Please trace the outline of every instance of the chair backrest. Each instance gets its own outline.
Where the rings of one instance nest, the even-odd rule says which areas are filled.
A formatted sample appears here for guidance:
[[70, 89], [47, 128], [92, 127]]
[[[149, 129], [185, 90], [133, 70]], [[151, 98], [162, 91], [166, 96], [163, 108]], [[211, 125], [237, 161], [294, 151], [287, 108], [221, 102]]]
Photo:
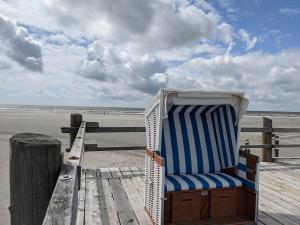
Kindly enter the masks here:
[[237, 137], [238, 129], [236, 121], [236, 113], [231, 105], [172, 105], [168, 111], [168, 117], [163, 120], [161, 136], [161, 146], [160, 150], [161, 154], [165, 159], [165, 171], [167, 175], [174, 174], [205, 173], [220, 171], [221, 169], [236, 166], [237, 160]]

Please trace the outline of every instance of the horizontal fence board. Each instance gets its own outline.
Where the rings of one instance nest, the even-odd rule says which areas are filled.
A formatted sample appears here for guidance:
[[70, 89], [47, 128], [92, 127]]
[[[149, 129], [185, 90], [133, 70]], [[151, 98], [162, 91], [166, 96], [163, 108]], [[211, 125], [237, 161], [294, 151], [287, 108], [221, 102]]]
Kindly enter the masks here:
[[146, 146], [129, 146], [123, 147], [125, 146], [115, 147], [98, 147], [97, 144], [85, 144], [85, 151], [111, 151], [128, 150], [145, 150], [146, 148]]
[[64, 164], [61, 171], [54, 190], [44, 218], [43, 225], [75, 225], [77, 215], [78, 195], [78, 170], [77, 172], [78, 167], [76, 165], [68, 164]]
[[[97, 123], [91, 122], [87, 122], [86, 131], [86, 133], [100, 133], [121, 132], [145, 132], [145, 127], [97, 127]], [[242, 127], [240, 132], [262, 132], [260, 133], [269, 132], [290, 133], [300, 133], [300, 128], [273, 128], [253, 127]], [[78, 129], [79, 128], [73, 127], [62, 127], [61, 129], [62, 133], [77, 133]]]

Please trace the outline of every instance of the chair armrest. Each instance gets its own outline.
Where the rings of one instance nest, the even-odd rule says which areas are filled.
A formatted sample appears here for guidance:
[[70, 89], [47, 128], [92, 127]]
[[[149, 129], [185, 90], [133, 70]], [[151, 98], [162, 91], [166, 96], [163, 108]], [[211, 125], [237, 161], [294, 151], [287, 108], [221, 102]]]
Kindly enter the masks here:
[[164, 158], [160, 156], [157, 152], [152, 150], [148, 148], [146, 148], [146, 154], [154, 160], [158, 165], [163, 166], [164, 166]]
[[239, 154], [239, 156], [242, 157], [244, 157], [246, 162], [244, 165], [246, 174], [246, 178], [254, 182], [255, 182], [255, 178], [257, 171], [257, 165], [259, 161], [259, 157], [255, 155], [251, 154], [250, 155], [250, 151], [241, 151], [240, 149]]

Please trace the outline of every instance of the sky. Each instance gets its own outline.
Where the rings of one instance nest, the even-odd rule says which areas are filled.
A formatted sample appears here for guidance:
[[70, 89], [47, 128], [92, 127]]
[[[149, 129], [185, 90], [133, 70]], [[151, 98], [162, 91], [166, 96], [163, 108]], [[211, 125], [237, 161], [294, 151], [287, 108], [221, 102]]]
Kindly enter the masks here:
[[0, 104], [64, 105], [87, 106], [143, 107], [160, 88], [180, 88], [186, 89], [244, 91], [250, 101], [249, 110], [300, 111], [300, 0], [213, 0], [209, 1], [199, 0], [116, 0], [112, 1], [100, 0], [30, 0], [1, 0], [0, 5]]

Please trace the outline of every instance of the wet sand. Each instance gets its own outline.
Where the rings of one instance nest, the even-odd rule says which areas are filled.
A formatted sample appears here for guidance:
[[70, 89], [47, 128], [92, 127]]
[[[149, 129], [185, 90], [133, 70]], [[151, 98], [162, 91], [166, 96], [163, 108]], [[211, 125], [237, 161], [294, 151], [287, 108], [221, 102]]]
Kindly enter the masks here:
[[[62, 148], [65, 149], [69, 143], [68, 134], [61, 134], [60, 127], [69, 125], [69, 115], [71, 112], [65, 111], [61, 112], [37, 111], [0, 110], [0, 202], [0, 224], [10, 224], [10, 217], [8, 209], [9, 203], [9, 145], [8, 141], [11, 136], [17, 133], [26, 132], [43, 133], [58, 138], [62, 143]], [[143, 166], [144, 156], [143, 151], [118, 151], [114, 152], [89, 152], [85, 154], [84, 167], [89, 168], [94, 168], [114, 166]], [[114, 134], [86, 134], [86, 143], [96, 143], [100, 146], [137, 146], [145, 145], [145, 137], [143, 133], [133, 133], [121, 134], [116, 133]], [[144, 115], [101, 115], [85, 113], [84, 120], [87, 121], [99, 122], [100, 126], [144, 126]], [[280, 117], [273, 117], [273, 127], [300, 127], [300, 118]], [[262, 126], [262, 117], [246, 117], [242, 122], [242, 127], [258, 127]], [[257, 144], [261, 143], [261, 134], [257, 133], [242, 133], [241, 138], [241, 144], [246, 139], [250, 139], [250, 144]], [[300, 143], [300, 134], [281, 134], [281, 143]], [[280, 156], [300, 156], [300, 149], [280, 149]], [[253, 150], [252, 153], [259, 154], [261, 150]]]

